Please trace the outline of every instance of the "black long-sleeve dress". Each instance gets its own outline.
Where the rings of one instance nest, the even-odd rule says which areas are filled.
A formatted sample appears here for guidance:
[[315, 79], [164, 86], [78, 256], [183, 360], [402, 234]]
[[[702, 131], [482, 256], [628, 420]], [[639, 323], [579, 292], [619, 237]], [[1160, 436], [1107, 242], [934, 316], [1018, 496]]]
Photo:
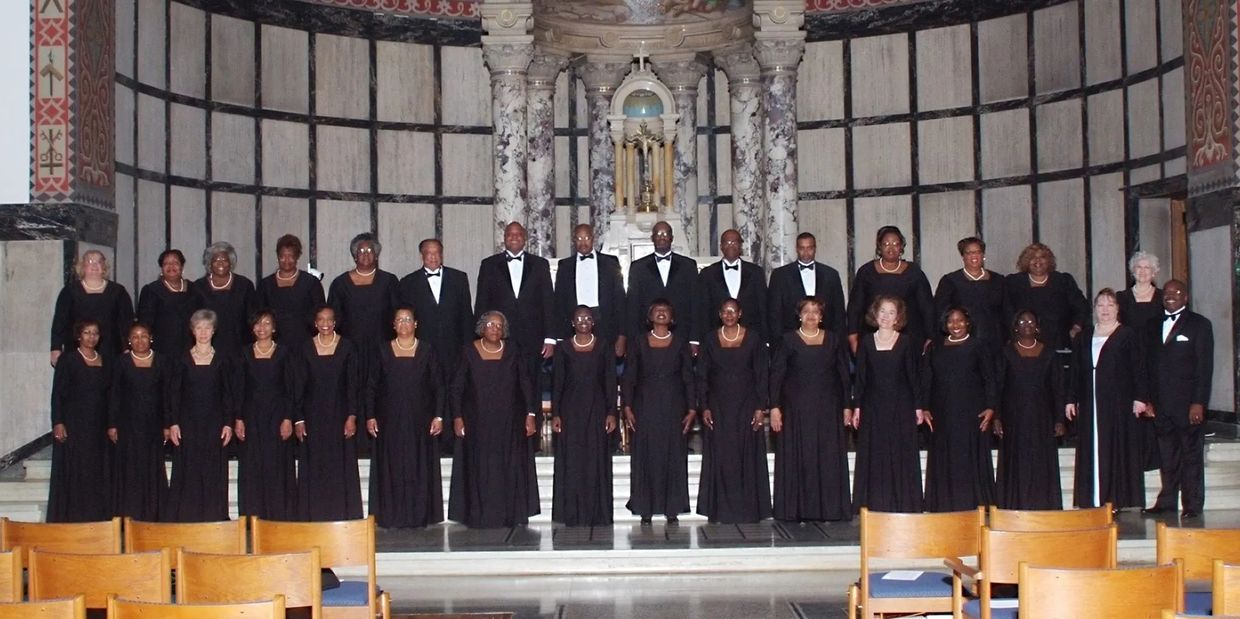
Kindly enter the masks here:
[[164, 442], [163, 431], [168, 413], [169, 391], [175, 363], [172, 358], [156, 353], [149, 367], [139, 367], [128, 354], [118, 358], [113, 374], [109, 412], [109, 427], [117, 430], [116, 456], [113, 477], [113, 514], [144, 521], [158, 521], [160, 507], [167, 494], [168, 480], [164, 462]]
[[264, 277], [259, 283], [256, 290], [255, 309], [264, 308], [269, 309], [274, 313], [276, 327], [275, 340], [280, 343], [299, 346], [301, 342], [315, 334], [314, 321], [314, 310], [325, 303], [322, 285], [317, 279], [303, 271], [299, 271], [292, 286], [280, 287], [275, 274]]
[[682, 432], [682, 419], [690, 408], [697, 407], [692, 358], [687, 343], [687, 336], [672, 334], [670, 345], [664, 348], [651, 347], [646, 334], [639, 334], [636, 341], [629, 344], [622, 384], [622, 402], [632, 409], [636, 420], [631, 459], [631, 495], [626, 507], [633, 513], [647, 518], [655, 514], [674, 515], [689, 512], [688, 473], [688, 450], [686, 438]]
[[1024, 272], [1009, 274], [1005, 282], [1005, 323], [1009, 324], [1017, 312], [1030, 309], [1037, 317], [1041, 332], [1040, 339], [1056, 350], [1066, 349], [1071, 345], [1069, 333], [1074, 325], [1085, 326], [1091, 322], [1091, 306], [1071, 274], [1057, 271], [1048, 274], [1047, 282], [1041, 286], [1033, 286], [1029, 274]]
[[985, 341], [990, 352], [996, 354], [1008, 338], [1008, 322], [1005, 317], [1005, 277], [995, 272], [987, 270], [988, 278], [975, 280], [965, 274], [964, 268], [944, 275], [940, 280], [934, 294], [936, 320], [951, 306], [962, 306], [968, 311], [972, 324], [971, 332], [974, 336]]
[[[368, 377], [366, 419], [377, 419], [379, 433], [371, 456], [369, 510], [381, 528], [408, 528], [423, 527], [444, 521], [442, 487], [438, 439], [429, 435], [432, 420], [447, 417], [448, 388], [437, 350], [427, 341], [418, 339], [413, 357], [397, 357], [390, 345], [378, 347], [371, 365], [373, 370]], [[450, 424], [445, 423], [443, 432], [452, 432]]]
[[570, 338], [561, 342], [554, 358], [552, 398], [552, 414], [561, 419], [561, 431], [556, 437], [552, 521], [572, 526], [612, 525], [614, 507], [610, 442], [605, 426], [607, 415], [614, 415], [617, 398], [617, 379], [612, 344], [600, 337], [596, 339], [590, 351], [576, 351]]
[[216, 323], [215, 334], [212, 343], [217, 353], [221, 353], [231, 361], [238, 357], [242, 349], [252, 341], [249, 325], [249, 318], [254, 309], [255, 288], [251, 280], [234, 272], [232, 282], [229, 288], [220, 290], [213, 287], [208, 273], [194, 283], [203, 298], [203, 307], [212, 310], [216, 313]]
[[99, 322], [100, 338], [96, 349], [109, 358], [114, 358], [127, 347], [127, 332], [134, 318], [132, 301], [128, 292], [121, 284], [106, 280], [104, 289], [96, 294], [85, 291], [82, 281], [78, 280], [68, 283], [58, 295], [52, 319], [50, 338], [50, 350], [69, 352], [75, 351], [77, 347], [73, 326], [78, 321], [89, 319]]
[[337, 330], [341, 335], [347, 337], [362, 351], [368, 353], [382, 344], [389, 342], [396, 336], [392, 326], [394, 309], [399, 305], [399, 280], [391, 273], [380, 269], [376, 272], [370, 285], [359, 286], [353, 283], [348, 271], [335, 278], [330, 285], [327, 301], [336, 312]]
[[915, 340], [918, 346], [936, 332], [934, 312], [935, 307], [928, 280], [917, 264], [908, 261], [905, 271], [898, 273], [883, 273], [878, 270], [878, 261], [874, 260], [863, 265], [857, 270], [849, 295], [847, 314], [849, 334], [874, 332], [865, 322], [865, 315], [875, 297], [883, 295], [901, 298], [906, 305], [907, 324], [902, 334]]
[[252, 345], [244, 348], [236, 366], [236, 380], [240, 419], [245, 423], [245, 441], [238, 441], [238, 487], [239, 513], [243, 516], [256, 516], [269, 520], [292, 520], [296, 511], [295, 439], [283, 440], [279, 434], [282, 421], [293, 419], [299, 367], [294, 347], [277, 344], [270, 358], [257, 358]]
[[[1155, 318], [1161, 319], [1164, 312], [1162, 290], [1155, 288], [1153, 298], [1147, 302], [1138, 302], [1132, 289], [1125, 289], [1117, 293], [1119, 308], [1119, 319], [1121, 323], [1134, 329], [1139, 333], [1144, 333], [1150, 321]], [[1154, 419], [1143, 417], [1137, 423], [1138, 431], [1141, 435], [1141, 446], [1143, 469], [1149, 471], [1160, 469], [1161, 460], [1158, 450]]]
[[769, 360], [765, 343], [756, 329], [749, 329], [738, 347], [724, 348], [715, 330], [710, 332], [701, 344], [697, 366], [698, 401], [712, 413], [714, 429], [703, 427], [703, 457], [696, 511], [713, 522], [734, 523], [752, 523], [771, 517], [771, 498], [764, 431], [752, 429], [754, 410], [766, 410], [769, 391]]
[[302, 343], [298, 362], [303, 365], [298, 374], [304, 379], [295, 392], [302, 405], [294, 413], [296, 422], [305, 422], [305, 440], [299, 445], [298, 468], [298, 517], [310, 521], [329, 521], [361, 518], [363, 513], [356, 443], [356, 436], [345, 438], [344, 429], [348, 415], [355, 415], [357, 431], [364, 432], [359, 352], [351, 340], [340, 336], [333, 354], [319, 356], [313, 338]]
[[854, 511], [864, 507], [877, 511], [894, 512], [921, 512], [923, 505], [921, 470], [916, 413], [920, 400], [920, 370], [918, 361], [921, 344], [902, 332], [890, 350], [881, 351], [876, 348], [874, 334], [867, 334], [861, 338], [856, 365], [855, 399], [861, 411], [854, 481]]
[[68, 436], [64, 442], [53, 442], [52, 467], [46, 518], [48, 522], [80, 522], [106, 520], [110, 515], [109, 493], [110, 451], [106, 434], [113, 358], [104, 356], [102, 366], [89, 366], [76, 348], [69, 348], [61, 357], [54, 371], [51, 404], [51, 425], [64, 424]]
[[1062, 379], [1063, 373], [1056, 353], [1046, 344], [1036, 357], [1022, 357], [1016, 350], [1017, 343], [1003, 347], [997, 363], [996, 376], [999, 380], [1000, 398], [999, 416], [1003, 430], [1003, 436], [1000, 442], [996, 485], [997, 505], [1002, 508], [1035, 510], [1062, 509], [1063, 501], [1058, 461], [1057, 439], [1054, 435], [1055, 424], [1062, 421], [1066, 395]]
[[167, 509], [161, 511], [161, 520], [177, 522], [219, 521], [229, 519], [227, 449], [222, 445], [221, 430], [235, 421], [234, 361], [217, 349], [209, 365], [195, 364], [190, 351], [183, 352], [172, 378], [168, 425], [180, 425], [181, 444], [173, 449], [173, 460]]
[[928, 351], [923, 396], [927, 398], [925, 407], [932, 411], [934, 428], [928, 452], [925, 497], [925, 509], [932, 512], [963, 511], [994, 503], [994, 472], [991, 453], [992, 430], [980, 431], [982, 410], [997, 408], [998, 395], [989, 341], [971, 336], [962, 342], [953, 345], [940, 338]]
[[524, 431], [527, 413], [538, 412], [539, 406], [521, 357], [523, 351], [511, 341], [506, 341], [500, 359], [484, 360], [473, 344], [466, 344], [452, 387], [451, 411], [453, 419], [464, 419], [465, 435], [456, 446], [450, 490], [449, 519], [476, 528], [512, 527], [526, 524], [530, 516], [539, 514], [540, 507], [533, 449]]
[[808, 345], [795, 331], [785, 334], [771, 367], [771, 406], [781, 408], [783, 429], [775, 435], [774, 517], [779, 520], [845, 520], [851, 515], [847, 454], [847, 430], [843, 423], [842, 411], [849, 406], [850, 372], [847, 343], [841, 336], [826, 331], [822, 345]]
[[191, 329], [190, 318], [194, 311], [204, 307], [205, 301], [198, 287], [187, 280], [182, 280], [183, 290], [175, 292], [169, 289], [161, 278], [142, 287], [138, 300], [137, 319], [149, 327], [152, 340], [151, 345], [155, 351], [171, 360], [176, 359], [194, 344]]

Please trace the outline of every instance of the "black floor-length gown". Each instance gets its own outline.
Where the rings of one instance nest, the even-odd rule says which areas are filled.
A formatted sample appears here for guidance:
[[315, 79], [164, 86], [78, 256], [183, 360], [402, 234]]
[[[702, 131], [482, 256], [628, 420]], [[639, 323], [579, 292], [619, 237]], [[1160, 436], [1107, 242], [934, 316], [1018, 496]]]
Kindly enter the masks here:
[[232, 362], [239, 356], [242, 349], [252, 341], [252, 336], [249, 326], [249, 318], [254, 309], [255, 288], [251, 280], [234, 272], [232, 282], [229, 288], [220, 290], [213, 287], [209, 273], [195, 282], [203, 300], [203, 307], [212, 310], [216, 313], [215, 335], [212, 342], [213, 347]]
[[339, 335], [334, 354], [319, 356], [313, 338], [302, 343], [299, 358], [303, 366], [298, 372], [304, 383], [295, 390], [302, 402], [294, 421], [304, 421], [306, 437], [299, 446], [298, 467], [298, 517], [310, 521], [330, 521], [362, 518], [363, 512], [355, 436], [345, 438], [344, 429], [348, 415], [356, 415], [356, 430], [364, 433], [362, 386], [359, 371], [359, 352], [351, 340]]
[[553, 360], [552, 414], [561, 420], [561, 431], [556, 437], [552, 521], [572, 526], [612, 525], [614, 508], [610, 440], [605, 428], [606, 416], [615, 414], [617, 395], [617, 378], [612, 344], [602, 338], [595, 338], [592, 350], [580, 351], [574, 349], [571, 338], [560, 343]]
[[[366, 417], [376, 419], [379, 431], [371, 457], [369, 501], [369, 510], [381, 528], [419, 528], [444, 521], [439, 441], [428, 433], [433, 419], [447, 417], [448, 388], [437, 350], [427, 341], [418, 339], [413, 357], [397, 357], [390, 345], [377, 347], [368, 380]], [[452, 432], [451, 425], [445, 422], [443, 432]]]
[[484, 360], [473, 344], [466, 344], [453, 383], [450, 404], [453, 418], [464, 419], [465, 435], [456, 445], [450, 489], [449, 519], [476, 528], [512, 527], [527, 524], [530, 516], [540, 513], [537, 480], [532, 442], [525, 435], [526, 413], [537, 412], [540, 407], [522, 362], [520, 348], [511, 341], [506, 341], [500, 359]]
[[68, 436], [64, 442], [53, 442], [52, 467], [46, 518], [48, 522], [81, 522], [107, 520], [110, 516], [109, 490], [110, 452], [106, 431], [108, 420], [109, 396], [114, 358], [103, 357], [103, 366], [89, 366], [76, 348], [69, 348], [61, 357], [54, 371], [51, 404], [51, 425], [64, 424]]
[[[1142, 421], [1132, 414], [1134, 400], [1149, 401], [1145, 366], [1141, 353], [1141, 331], [1121, 324], [1104, 340], [1095, 365], [1092, 350], [1094, 327], [1086, 327], [1074, 341], [1068, 400], [1077, 404], [1077, 416], [1074, 422], [1079, 440], [1076, 455], [1073, 503], [1079, 507], [1094, 507], [1110, 502], [1113, 508], [1143, 507], [1145, 502]], [[1098, 483], [1095, 487], [1095, 471]]]
[[[1162, 290], [1155, 288], [1153, 298], [1147, 302], [1138, 302], [1131, 288], [1117, 292], [1120, 322], [1134, 329], [1139, 333], [1144, 333], [1150, 321], [1156, 318], [1161, 319], [1164, 314]], [[1161, 461], [1158, 450], [1154, 418], [1141, 417], [1136, 425], [1141, 436], [1142, 464], [1144, 471], [1160, 470]]]
[[737, 348], [723, 348], [716, 331], [709, 333], [701, 345], [697, 365], [698, 402], [712, 413], [714, 429], [703, 427], [703, 456], [696, 511], [713, 522], [732, 523], [754, 523], [772, 516], [770, 482], [767, 463], [765, 431], [752, 428], [754, 410], [766, 410], [769, 391], [769, 361], [766, 345], [756, 330], [750, 329]]
[[636, 423], [632, 441], [631, 470], [631, 495], [626, 507], [633, 513], [647, 518], [655, 514], [676, 515], [689, 512], [688, 473], [688, 450], [686, 438], [682, 432], [682, 419], [690, 408], [696, 408], [696, 394], [692, 360], [686, 338], [673, 334], [670, 346], [663, 348], [650, 347], [647, 335], [641, 334], [628, 348], [622, 385], [622, 399], [625, 406], [632, 408]]
[[221, 521], [229, 519], [227, 451], [222, 444], [221, 431], [224, 426], [232, 426], [235, 419], [235, 388], [234, 361], [217, 350], [209, 365], [196, 365], [189, 351], [183, 352], [172, 378], [168, 425], [180, 425], [181, 444], [173, 449], [173, 460], [167, 509], [161, 511], [161, 520], [179, 522]]
[[972, 336], [962, 342], [952, 345], [941, 339], [928, 350], [923, 393], [933, 417], [933, 431], [927, 459], [925, 510], [932, 512], [963, 511], [994, 504], [994, 472], [991, 453], [992, 433], [990, 428], [983, 432], [980, 428], [980, 415], [984, 409], [997, 409], [998, 393], [989, 341]]
[[162, 279], [157, 279], [143, 286], [138, 299], [137, 319], [147, 325], [150, 329], [152, 349], [171, 360], [175, 360], [194, 344], [191, 329], [190, 318], [194, 311], [204, 307], [205, 301], [199, 288], [187, 279], [182, 280], [183, 291], [175, 292], [169, 289]]
[[50, 350], [63, 350], [65, 354], [76, 350], [77, 344], [73, 326], [76, 322], [89, 319], [99, 323], [100, 338], [96, 349], [110, 359], [117, 357], [121, 351], [127, 348], [127, 333], [134, 317], [132, 301], [128, 292], [121, 284], [106, 280], [104, 289], [97, 293], [88, 293], [79, 280], [70, 282], [59, 292], [52, 317]]
[[920, 400], [920, 371], [919, 367], [920, 343], [915, 344], [910, 336], [901, 333], [890, 351], [880, 351], [876, 349], [874, 333], [861, 337], [856, 365], [855, 399], [862, 412], [858, 437], [854, 484], [854, 511], [866, 507], [874, 511], [893, 512], [921, 512], [923, 506], [922, 485], [916, 413]]
[[322, 284], [318, 279], [303, 271], [299, 271], [292, 286], [280, 287], [276, 274], [265, 276], [259, 283], [256, 290], [255, 309], [264, 308], [269, 309], [274, 313], [276, 327], [275, 340], [280, 343], [299, 346], [301, 342], [315, 334], [314, 321], [314, 310], [323, 305], [325, 301]]
[[283, 421], [293, 419], [295, 389], [300, 382], [295, 373], [300, 370], [294, 346], [276, 344], [270, 358], [256, 358], [253, 346], [247, 346], [240, 355], [237, 366], [237, 392], [240, 409], [239, 416], [245, 424], [246, 436], [245, 441], [237, 441], [239, 458], [238, 479], [239, 513], [244, 516], [252, 515], [269, 520], [293, 520], [296, 513], [295, 438], [281, 439], [280, 428]]
[[143, 521], [158, 521], [160, 506], [167, 495], [168, 481], [164, 459], [164, 430], [168, 413], [169, 393], [176, 358], [156, 353], [149, 367], [138, 367], [130, 355], [121, 355], [114, 369], [109, 412], [109, 427], [117, 429], [116, 457], [113, 472], [113, 514]]
[[997, 505], [1002, 508], [1035, 510], [1062, 509], [1063, 501], [1058, 461], [1057, 439], [1054, 435], [1055, 424], [1062, 421], [1066, 395], [1062, 380], [1063, 372], [1056, 353], [1045, 344], [1037, 357], [1021, 357], [1015, 349], [1016, 343], [1002, 348], [996, 370], [1001, 395], [999, 414], [1004, 434], [1000, 442], [996, 485]]
[[774, 517], [779, 520], [845, 520], [851, 516], [847, 453], [847, 430], [843, 423], [843, 410], [850, 405], [850, 371], [846, 340], [825, 330], [822, 345], [809, 345], [795, 332], [786, 333], [771, 366], [771, 406], [781, 408], [783, 427], [775, 436]]
[[971, 335], [984, 341], [992, 355], [996, 354], [1008, 338], [1008, 321], [1005, 316], [1005, 277], [988, 269], [989, 278], [975, 281], [962, 269], [944, 275], [940, 280], [934, 294], [935, 308], [935, 316], [940, 317], [950, 306], [963, 306], [968, 312], [972, 324]]
[[907, 324], [902, 334], [914, 339], [918, 346], [936, 332], [934, 312], [935, 307], [928, 280], [917, 264], [908, 261], [904, 271], [899, 273], [883, 273], [878, 270], [877, 260], [866, 263], [858, 268], [849, 295], [847, 311], [849, 333], [867, 333], [875, 330], [865, 323], [865, 315], [876, 296], [882, 295], [900, 298], [905, 302]]

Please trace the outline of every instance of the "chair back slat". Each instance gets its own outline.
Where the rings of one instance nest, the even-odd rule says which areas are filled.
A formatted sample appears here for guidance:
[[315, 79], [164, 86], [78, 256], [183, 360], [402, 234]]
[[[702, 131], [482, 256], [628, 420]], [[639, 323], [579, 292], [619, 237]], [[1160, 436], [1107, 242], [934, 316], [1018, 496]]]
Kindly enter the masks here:
[[21, 560], [21, 549], [18, 547], [5, 552], [0, 552], [0, 603], [8, 603], [21, 602], [23, 598], [23, 570]]
[[78, 595], [71, 598], [64, 599], [6, 603], [0, 603], [0, 619], [86, 619], [86, 608], [84, 596]]
[[1215, 616], [1226, 615], [1240, 615], [1240, 565], [1228, 563], [1220, 559], [1213, 562], [1212, 587], [1212, 611]]
[[1220, 559], [1228, 563], [1240, 563], [1240, 529], [1207, 529], [1171, 527], [1160, 521], [1156, 528], [1156, 562], [1161, 565], [1170, 563], [1173, 559], [1181, 559], [1184, 565], [1184, 578], [1191, 581], [1212, 579], [1213, 575], [1214, 561]]
[[322, 566], [326, 568], [336, 567], [367, 566], [373, 561], [375, 550], [375, 526], [373, 516], [363, 519], [326, 522], [293, 522], [264, 520], [254, 517], [251, 521], [254, 551], [259, 554], [272, 553], [298, 552], [313, 548], [319, 548]]
[[285, 603], [283, 595], [276, 595], [273, 600], [264, 602], [248, 602], [209, 604], [158, 604], [111, 598], [108, 603], [108, 619], [285, 619]]
[[1026, 563], [1021, 565], [1019, 597], [1020, 615], [1047, 619], [1088, 617], [1092, 619], [1160, 619], [1163, 609], [1183, 610], [1183, 583], [1182, 568], [1177, 564], [1138, 568], [1110, 569], [1073, 569], [1032, 567]]
[[302, 552], [273, 554], [231, 555], [196, 553], [182, 550], [177, 554], [178, 603], [224, 603], [260, 601], [273, 599], [276, 594], [284, 594], [286, 607], [310, 607], [313, 619], [320, 619], [322, 612], [321, 571], [318, 549], [312, 549]]
[[0, 523], [0, 550], [8, 550], [20, 545], [22, 550], [21, 559], [23, 567], [28, 566], [28, 555], [30, 550], [36, 549], [55, 552], [94, 554], [116, 554], [121, 552], [121, 518], [116, 518], [106, 521], [79, 523], [37, 523], [17, 521], [1, 518]]
[[247, 550], [245, 524], [245, 520], [233, 520], [214, 522], [176, 523], [143, 522], [127, 518], [124, 521], [125, 552], [145, 552], [164, 548], [183, 549], [194, 552], [218, 554], [245, 554]]
[[1018, 582], [1020, 564], [1025, 563], [1037, 567], [1106, 569], [1116, 567], [1117, 526], [1113, 524], [1099, 528], [1061, 531], [1006, 531], [983, 527], [980, 567], [987, 582], [991, 584], [1014, 584]]
[[984, 521], [984, 510], [938, 513], [889, 513], [872, 511], [862, 508], [861, 513], [861, 542], [863, 558], [889, 558], [902, 559], [974, 556], [978, 554], [980, 528]]
[[1068, 510], [1011, 510], [990, 506], [988, 525], [991, 529], [1015, 531], [1057, 530], [1090, 529], [1108, 525], [1113, 523], [1113, 514], [1111, 510], [1111, 504], [1107, 503], [1103, 507]]
[[166, 603], [171, 601], [171, 554], [167, 551], [126, 554], [81, 554], [48, 552], [35, 549], [29, 552], [29, 596], [31, 600], [46, 600], [84, 594], [87, 608], [106, 608], [108, 595], [115, 595], [134, 600]]

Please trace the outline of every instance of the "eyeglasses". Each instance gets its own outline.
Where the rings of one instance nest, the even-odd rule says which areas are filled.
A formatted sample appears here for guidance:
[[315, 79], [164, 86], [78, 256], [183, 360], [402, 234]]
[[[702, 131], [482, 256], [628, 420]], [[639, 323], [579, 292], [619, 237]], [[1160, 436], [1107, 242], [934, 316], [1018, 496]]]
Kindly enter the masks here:
[[899, 241], [885, 241], [881, 243], [880, 242], [880, 246], [885, 247], [897, 247], [903, 244]]
[[488, 321], [484, 323], [484, 327], [490, 328], [494, 327], [495, 328], [502, 328], [505, 324], [501, 321]]
[[579, 242], [593, 242], [593, 237], [585, 236], [578, 236], [574, 237], [574, 241]]
[[658, 238], [671, 238], [673, 233], [660, 231], [659, 232], [655, 232], [651, 235]]
[[734, 240], [730, 239], [721, 241], [721, 245], [726, 246], [737, 246], [742, 243], [738, 240]]
[[594, 322], [593, 318], [589, 316], [578, 316], [574, 317], [572, 321], [579, 324], [590, 323]]
[[356, 250], [356, 253], [361, 254], [371, 254], [376, 253], [374, 249], [370, 247], [361, 247]]
[[403, 324], [408, 323], [413, 323], [415, 322], [414, 318], [410, 317], [397, 317], [394, 322]]

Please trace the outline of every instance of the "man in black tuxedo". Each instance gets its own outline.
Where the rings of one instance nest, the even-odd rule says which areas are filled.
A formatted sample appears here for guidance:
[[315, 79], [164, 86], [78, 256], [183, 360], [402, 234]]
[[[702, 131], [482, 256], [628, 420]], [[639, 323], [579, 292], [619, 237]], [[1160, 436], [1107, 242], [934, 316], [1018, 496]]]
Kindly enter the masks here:
[[674, 332], [690, 338], [694, 335], [693, 297], [697, 272], [695, 260], [672, 252], [673, 234], [670, 224], [661, 221], [652, 226], [651, 237], [655, 252], [630, 263], [626, 318], [628, 322], [627, 334], [629, 343], [648, 331], [648, 311], [652, 302], [663, 298], [672, 304], [675, 323]]
[[527, 236], [524, 226], [516, 221], [505, 226], [504, 241], [505, 250], [482, 260], [479, 270], [475, 316], [479, 317], [490, 311], [501, 311], [507, 319], [512, 340], [520, 347], [526, 358], [533, 386], [541, 386], [540, 375], [543, 361], [554, 354], [555, 340], [553, 293], [548, 260], [524, 252]]
[[701, 341], [722, 324], [718, 314], [721, 303], [731, 297], [739, 302], [742, 313], [740, 324], [762, 335], [764, 340], [768, 341], [766, 314], [767, 288], [763, 269], [756, 264], [741, 260], [742, 237], [737, 230], [729, 229], [720, 236], [721, 260], [704, 268], [698, 276], [698, 292], [695, 296], [697, 311], [695, 322], [698, 332], [694, 341]]
[[468, 276], [465, 272], [443, 265], [443, 247], [440, 239], [428, 238], [418, 244], [424, 267], [408, 274], [400, 281], [398, 293], [400, 303], [413, 308], [418, 325], [417, 337], [431, 343], [443, 367], [446, 380], [451, 381], [455, 373], [463, 346], [474, 339], [474, 320]]
[[778, 344], [783, 334], [801, 327], [796, 305], [807, 296], [817, 298], [823, 305], [822, 326], [840, 338], [846, 337], [846, 317], [842, 284], [838, 271], [816, 260], [816, 238], [810, 232], [802, 232], [796, 238], [797, 261], [780, 267], [773, 271], [770, 278], [768, 301], [768, 325], [767, 332], [773, 345]]
[[1199, 518], [1204, 502], [1204, 460], [1205, 408], [1210, 399], [1213, 364], [1213, 336], [1211, 322], [1203, 316], [1186, 309], [1189, 297], [1186, 284], [1177, 280], [1169, 280], [1163, 290], [1163, 320], [1152, 319], [1147, 327], [1147, 354], [1161, 467], [1162, 488], [1153, 507], [1142, 511], [1146, 514], [1174, 513], [1178, 497], [1182, 499], [1182, 520]]
[[614, 343], [616, 357], [624, 357], [626, 339], [624, 331], [625, 294], [619, 261], [616, 257], [596, 251], [594, 231], [591, 225], [581, 224], [574, 229], [574, 254], [559, 261], [555, 280], [556, 334], [559, 339], [569, 338], [573, 332], [570, 322], [575, 309], [580, 305], [588, 306], [593, 310], [595, 318], [595, 333], [606, 340]]

